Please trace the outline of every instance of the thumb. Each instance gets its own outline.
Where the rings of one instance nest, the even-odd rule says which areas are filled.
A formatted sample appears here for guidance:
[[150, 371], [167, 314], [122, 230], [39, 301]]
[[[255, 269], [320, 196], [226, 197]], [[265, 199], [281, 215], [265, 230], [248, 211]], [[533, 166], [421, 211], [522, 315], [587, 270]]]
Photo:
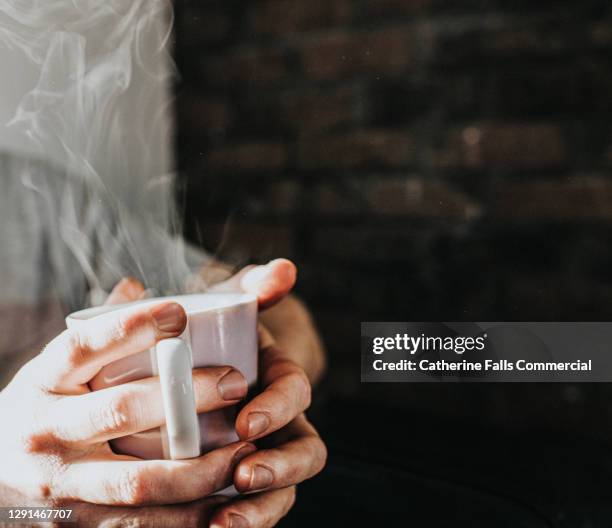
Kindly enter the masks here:
[[276, 259], [265, 265], [249, 266], [243, 269], [226, 281], [217, 285], [210, 289], [211, 292], [238, 292], [251, 293], [257, 297], [260, 309], [265, 309], [278, 302], [289, 293], [295, 284], [297, 276], [297, 269], [294, 263], [286, 259]]

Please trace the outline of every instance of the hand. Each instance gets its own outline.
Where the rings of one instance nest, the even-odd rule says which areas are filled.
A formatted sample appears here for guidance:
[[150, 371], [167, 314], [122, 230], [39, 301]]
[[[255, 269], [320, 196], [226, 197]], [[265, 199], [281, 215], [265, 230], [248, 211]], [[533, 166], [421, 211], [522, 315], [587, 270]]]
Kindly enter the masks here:
[[[186, 326], [186, 314], [179, 304], [171, 302], [160, 302], [153, 305], [137, 306], [103, 315], [77, 329], [63, 331], [35, 358], [24, 366], [0, 395], [0, 422], [4, 426], [0, 441], [0, 483], [36, 500], [60, 504], [66, 501], [80, 500], [101, 504], [163, 504], [197, 500], [231, 485], [237, 462], [256, 450], [250, 442], [237, 442], [194, 459], [177, 461], [167, 460], [146, 461], [112, 452], [107, 440], [158, 427], [165, 421], [158, 378], [145, 379], [93, 392], [89, 390], [88, 383], [105, 364], [150, 348], [159, 340], [180, 335]], [[247, 394], [247, 384], [243, 376], [230, 367], [194, 369], [194, 387], [198, 413], [235, 404]], [[128, 300], [143, 287], [133, 282], [123, 280], [111, 296], [111, 301]]]
[[251, 293], [257, 297], [259, 306], [262, 310], [270, 307], [277, 303], [287, 296], [295, 284], [297, 275], [296, 267], [292, 262], [286, 259], [276, 259], [265, 265], [251, 265], [244, 268], [232, 276], [228, 278], [229, 270], [226, 266], [218, 263], [213, 264], [202, 269], [200, 274], [206, 283], [217, 283], [208, 289], [209, 292], [223, 293]]
[[[208, 526], [213, 511], [221, 504], [228, 501], [227, 497], [215, 495], [210, 497], [186, 503], [167, 505], [155, 505], [135, 507], [131, 506], [115, 506], [101, 505], [77, 501], [62, 501], [61, 508], [72, 510], [70, 523], [29, 520], [27, 526], [46, 528], [58, 526], [69, 526], [74, 528], [100, 526], [107, 528], [114, 527], [163, 527], [192, 528]], [[56, 505], [44, 500], [36, 501], [15, 491], [4, 486], [0, 482], [0, 507], [16, 509], [33, 507], [52, 508]], [[26, 526], [20, 523], [19, 526]]]
[[[212, 516], [211, 527], [219, 528], [232, 527], [267, 527], [275, 525], [291, 508], [295, 499], [295, 485], [315, 475], [324, 467], [327, 455], [326, 448], [314, 427], [309, 423], [304, 414], [311, 402], [311, 383], [300, 363], [312, 360], [311, 339], [303, 339], [304, 335], [315, 330], [306, 326], [310, 320], [302, 317], [304, 324], [293, 327], [294, 334], [283, 340], [288, 343], [309, 343], [302, 351], [279, 346], [269, 331], [260, 325], [260, 381], [264, 390], [243, 408], [237, 417], [236, 428], [241, 439], [251, 441], [262, 439], [262, 449], [248, 455], [239, 463], [234, 472], [234, 483], [238, 490], [247, 495], [220, 506]], [[265, 309], [281, 301], [293, 287], [296, 276], [295, 266], [287, 260], [279, 259], [265, 266], [249, 267], [213, 289], [217, 291], [245, 291], [257, 295], [260, 307]]]

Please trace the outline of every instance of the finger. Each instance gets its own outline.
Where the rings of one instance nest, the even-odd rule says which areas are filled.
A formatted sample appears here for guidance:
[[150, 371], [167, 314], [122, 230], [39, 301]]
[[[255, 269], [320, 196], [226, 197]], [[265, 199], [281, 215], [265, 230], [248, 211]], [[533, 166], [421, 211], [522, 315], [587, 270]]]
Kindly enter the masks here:
[[257, 448], [250, 443], [234, 443], [197, 458], [185, 460], [152, 460], [148, 461], [116, 456], [111, 459], [107, 458], [73, 463], [63, 472], [57, 493], [62, 496], [99, 504], [126, 505], [167, 504], [192, 501], [208, 496], [225, 488], [231, 484], [234, 468], [239, 461]]
[[[77, 443], [97, 443], [155, 428], [165, 423], [165, 415], [159, 377], [151, 377], [80, 395], [68, 396], [55, 401], [49, 406], [46, 423], [53, 423], [53, 434], [60, 442]], [[234, 404], [247, 395], [248, 386], [247, 381], [241, 373], [230, 367], [212, 367], [193, 370], [193, 384], [197, 413], [212, 411]]]
[[281, 489], [250, 496], [246, 498], [234, 501], [220, 507], [212, 516], [210, 528], [269, 528], [275, 526], [290, 510], [295, 502], [296, 491], [295, 487]]
[[316, 431], [303, 414], [289, 425], [287, 433], [291, 439], [278, 447], [273, 449], [260, 450], [242, 460], [236, 469], [234, 475], [234, 483], [237, 489], [243, 493], [282, 488], [301, 483], [319, 473], [325, 465], [327, 457], [327, 448]]
[[134, 278], [129, 277], [121, 279], [115, 286], [104, 303], [106, 305], [112, 305], [125, 303], [135, 301], [141, 298], [145, 291], [144, 287], [141, 282]]
[[183, 504], [141, 507], [137, 508], [125, 506], [109, 506], [79, 502], [68, 502], [60, 504], [62, 508], [73, 510], [71, 517], [78, 520], [77, 525], [112, 527], [143, 527], [147, 526], [193, 528], [208, 526], [213, 511], [221, 504], [227, 502], [226, 497], [215, 496], [189, 503]]
[[264, 309], [271, 306], [279, 301], [288, 294], [295, 284], [297, 275], [296, 266], [290, 261], [286, 259], [276, 259], [263, 266], [250, 266], [243, 269], [228, 280], [217, 285], [210, 289], [211, 292], [241, 292], [250, 293], [257, 296], [260, 308]]
[[288, 294], [295, 284], [297, 275], [297, 270], [295, 265], [290, 261], [286, 259], [276, 259], [264, 266], [258, 266], [245, 272], [240, 281], [241, 287], [245, 292], [255, 294], [258, 298], [260, 308], [267, 308], [280, 300]]
[[159, 340], [179, 336], [186, 326], [187, 318], [184, 310], [178, 303], [164, 302], [119, 309], [79, 323], [75, 328], [64, 331], [49, 344], [36, 360], [36, 367], [43, 385], [50, 390], [66, 393], [81, 393], [81, 385], [86, 383], [96, 375], [103, 366], [119, 359], [152, 348]]
[[241, 439], [256, 439], [282, 428], [307, 409], [311, 402], [311, 385], [303, 369], [291, 360], [283, 359], [281, 354], [274, 345], [264, 351], [266, 358], [262, 370], [264, 374], [263, 382], [266, 389], [248, 403], [241, 411], [236, 419], [236, 431]]

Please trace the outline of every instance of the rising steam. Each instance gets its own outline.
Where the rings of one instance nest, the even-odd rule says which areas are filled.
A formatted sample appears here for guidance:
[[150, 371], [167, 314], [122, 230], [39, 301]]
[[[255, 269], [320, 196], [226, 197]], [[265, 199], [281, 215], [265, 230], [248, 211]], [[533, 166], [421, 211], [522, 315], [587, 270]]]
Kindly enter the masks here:
[[[11, 122], [12, 129], [25, 135], [32, 156], [19, 176], [23, 192], [36, 193], [37, 215], [42, 215], [59, 293], [69, 308], [82, 304], [84, 290], [94, 292], [94, 302], [121, 276], [136, 275], [161, 294], [181, 291], [191, 270], [202, 262], [182, 244], [172, 200], [173, 175], [170, 85], [175, 73], [169, 51], [172, 21], [172, 12], [168, 0], [0, 0], [0, 46], [9, 49], [35, 68], [37, 80], [22, 97]], [[79, 289], [74, 280], [74, 269], [88, 283]]]

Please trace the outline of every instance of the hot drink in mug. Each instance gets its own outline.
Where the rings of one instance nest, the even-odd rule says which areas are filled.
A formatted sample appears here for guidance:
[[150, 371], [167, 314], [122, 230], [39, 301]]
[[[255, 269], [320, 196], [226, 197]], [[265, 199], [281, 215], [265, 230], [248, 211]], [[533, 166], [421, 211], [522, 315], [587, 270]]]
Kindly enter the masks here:
[[[192, 369], [213, 366], [232, 366], [243, 374], [251, 389], [257, 380], [257, 298], [247, 294], [209, 294], [205, 293], [136, 301], [141, 304], [173, 301], [182, 305], [187, 315], [187, 325], [182, 335], [177, 338], [162, 340], [152, 349], [123, 358], [104, 367], [90, 382], [91, 390], [97, 390], [153, 376], [159, 376], [166, 422], [162, 427], [112, 440], [111, 444], [116, 452], [148, 459], [179, 459], [196, 457], [203, 453], [238, 440], [235, 430], [236, 406], [197, 415], [192, 383]], [[68, 328], [76, 328], [86, 321], [90, 324], [98, 316], [109, 312], [133, 307], [136, 302], [122, 305], [97, 307], [73, 313], [67, 319]]]

